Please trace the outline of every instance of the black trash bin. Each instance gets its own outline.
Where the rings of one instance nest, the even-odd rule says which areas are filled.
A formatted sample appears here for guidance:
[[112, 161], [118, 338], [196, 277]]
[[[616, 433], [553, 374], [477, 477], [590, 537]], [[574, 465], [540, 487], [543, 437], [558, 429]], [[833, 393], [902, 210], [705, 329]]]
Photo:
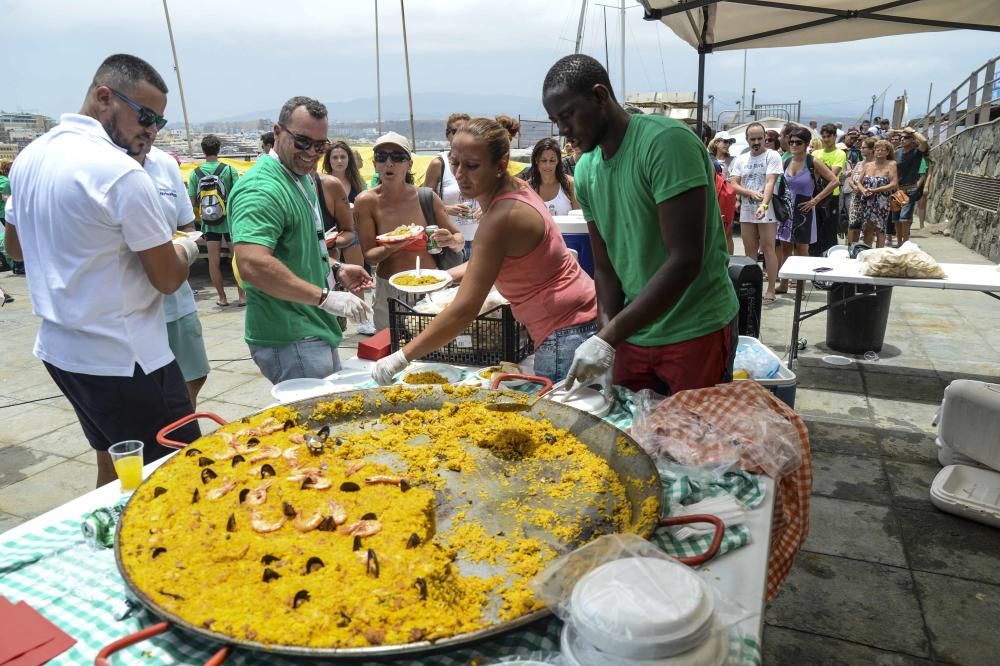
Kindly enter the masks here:
[[739, 302], [738, 326], [739, 334], [756, 338], [760, 338], [760, 326], [762, 305], [763, 283], [763, 273], [760, 267], [753, 259], [743, 256], [731, 256], [728, 270]]
[[[826, 345], [833, 350], [853, 354], [863, 354], [869, 351], [880, 352], [883, 345], [889, 313], [892, 287], [854, 284], [848, 283], [835, 283], [828, 292], [828, 303], [826, 331]], [[860, 297], [845, 303], [841, 301], [860, 295]]]

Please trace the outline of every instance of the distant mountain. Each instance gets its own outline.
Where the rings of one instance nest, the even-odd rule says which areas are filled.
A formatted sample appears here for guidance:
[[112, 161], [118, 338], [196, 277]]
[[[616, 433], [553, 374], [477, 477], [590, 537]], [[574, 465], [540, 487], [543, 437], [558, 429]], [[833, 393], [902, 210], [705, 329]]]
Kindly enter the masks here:
[[[419, 93], [414, 96], [414, 117], [419, 120], [440, 120], [455, 112], [465, 112], [471, 115], [493, 115], [504, 113], [515, 117], [520, 116], [531, 119], [544, 120], [546, 116], [539, 99], [510, 95], [470, 95], [448, 92], [435, 93]], [[374, 121], [377, 117], [377, 98], [370, 97], [343, 102], [324, 102], [329, 110], [331, 120], [338, 123], [347, 122]], [[408, 99], [406, 95], [387, 95], [382, 97], [382, 118], [387, 121], [409, 119]], [[224, 118], [201, 121], [218, 123], [253, 121], [264, 118], [276, 118], [280, 103], [271, 109], [252, 111]]]

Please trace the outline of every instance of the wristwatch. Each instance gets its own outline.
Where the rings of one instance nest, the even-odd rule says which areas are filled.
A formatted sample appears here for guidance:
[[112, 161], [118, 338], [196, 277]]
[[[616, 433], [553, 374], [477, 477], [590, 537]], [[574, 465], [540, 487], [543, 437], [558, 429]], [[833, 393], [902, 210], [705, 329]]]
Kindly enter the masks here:
[[337, 280], [337, 274], [343, 265], [341, 262], [337, 262], [333, 262], [331, 270], [335, 280]]
[[322, 306], [328, 296], [330, 292], [329, 288], [323, 287], [321, 292], [321, 296], [317, 304], [318, 306]]

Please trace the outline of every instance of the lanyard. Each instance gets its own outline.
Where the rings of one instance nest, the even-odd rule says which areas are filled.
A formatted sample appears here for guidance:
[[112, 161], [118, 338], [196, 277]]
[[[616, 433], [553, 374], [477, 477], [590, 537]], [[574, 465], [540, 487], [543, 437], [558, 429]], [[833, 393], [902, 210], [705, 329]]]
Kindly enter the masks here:
[[[286, 174], [296, 186], [301, 195], [312, 211], [320, 250], [320, 255], [326, 264], [328, 252], [324, 237], [324, 229], [321, 215], [318, 208], [318, 198], [319, 194], [317, 191], [315, 200], [310, 198], [299, 178], [294, 175], [279, 159], [277, 161]], [[310, 184], [314, 186], [314, 182], [310, 176], [306, 176], [309, 180]]]

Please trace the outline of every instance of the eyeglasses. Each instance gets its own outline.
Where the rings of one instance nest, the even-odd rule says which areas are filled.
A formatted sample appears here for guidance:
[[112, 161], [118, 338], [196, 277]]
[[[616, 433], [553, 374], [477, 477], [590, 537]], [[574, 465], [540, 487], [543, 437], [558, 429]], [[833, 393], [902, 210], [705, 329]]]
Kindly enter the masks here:
[[806, 143], [805, 142], [801, 140], [792, 139], [788, 141], [789, 146], [790, 145], [803, 145]]
[[125, 102], [138, 112], [138, 121], [141, 126], [145, 127], [149, 127], [155, 124], [159, 131], [168, 123], [167, 119], [159, 115], [152, 110], [138, 104], [123, 94], [113, 89], [110, 89], [113, 94]]
[[390, 159], [395, 163], [399, 163], [410, 160], [409, 154], [404, 151], [374, 151], [374, 161], [378, 163], [383, 163]]
[[297, 150], [307, 151], [311, 148], [318, 153], [323, 153], [330, 145], [329, 139], [316, 140], [304, 135], [295, 134], [285, 126], [278, 124], [284, 130], [292, 137], [294, 144]]

